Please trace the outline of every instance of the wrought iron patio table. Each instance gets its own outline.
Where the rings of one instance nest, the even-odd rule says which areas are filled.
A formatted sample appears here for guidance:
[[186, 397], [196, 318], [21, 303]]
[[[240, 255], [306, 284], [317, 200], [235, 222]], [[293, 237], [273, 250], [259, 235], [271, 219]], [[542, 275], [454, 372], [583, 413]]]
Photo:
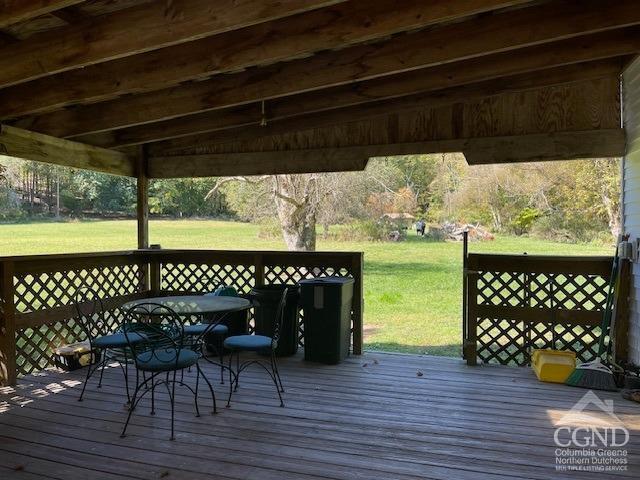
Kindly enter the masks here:
[[227, 315], [237, 312], [245, 311], [252, 307], [252, 303], [248, 300], [240, 297], [199, 295], [178, 295], [147, 298], [132, 301], [122, 305], [125, 310], [131, 309], [139, 304], [156, 304], [169, 308], [178, 315], [184, 317], [199, 316], [202, 323], [185, 328], [185, 333], [189, 334], [189, 328], [196, 328], [191, 333], [194, 349], [198, 351], [205, 360], [220, 367], [222, 379], [225, 366], [222, 357], [222, 341], [219, 347], [220, 362], [216, 362], [207, 357], [205, 339], [208, 333], [213, 332]]

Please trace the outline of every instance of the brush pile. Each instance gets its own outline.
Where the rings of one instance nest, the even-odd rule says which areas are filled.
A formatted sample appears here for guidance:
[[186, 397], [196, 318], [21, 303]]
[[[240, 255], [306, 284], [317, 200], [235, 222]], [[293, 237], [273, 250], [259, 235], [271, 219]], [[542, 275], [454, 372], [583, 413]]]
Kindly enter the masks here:
[[[464, 232], [468, 230], [468, 235], [469, 241], [490, 241], [495, 239], [493, 234], [478, 224], [465, 224], [453, 222], [445, 222], [440, 227], [442, 237], [447, 240], [462, 241]], [[431, 227], [428, 232], [431, 233]]]

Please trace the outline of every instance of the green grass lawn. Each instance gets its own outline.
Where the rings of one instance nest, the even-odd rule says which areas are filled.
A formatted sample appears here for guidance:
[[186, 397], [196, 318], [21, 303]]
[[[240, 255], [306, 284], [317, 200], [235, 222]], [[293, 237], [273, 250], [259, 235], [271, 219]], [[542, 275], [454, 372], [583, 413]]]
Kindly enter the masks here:
[[[429, 242], [410, 235], [407, 241], [397, 243], [367, 242], [341, 242], [319, 239], [318, 250], [361, 251], [365, 252], [365, 348], [374, 349], [458, 356], [461, 342], [461, 304], [462, 244], [452, 242]], [[136, 245], [136, 228], [133, 220], [0, 225], [0, 255], [101, 251], [131, 249]], [[258, 226], [234, 222], [202, 220], [155, 220], [150, 223], [150, 243], [159, 243], [165, 248], [186, 248], [284, 250], [283, 241], [258, 239]], [[495, 241], [470, 244], [470, 252], [516, 253], [574, 255], [611, 254], [613, 249], [594, 245], [574, 245], [550, 242], [535, 239], [498, 236]]]

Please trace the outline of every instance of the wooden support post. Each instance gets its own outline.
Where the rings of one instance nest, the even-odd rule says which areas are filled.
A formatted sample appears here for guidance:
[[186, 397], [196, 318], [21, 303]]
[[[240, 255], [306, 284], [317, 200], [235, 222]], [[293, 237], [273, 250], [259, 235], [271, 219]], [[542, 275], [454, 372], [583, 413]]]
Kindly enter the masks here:
[[463, 283], [462, 288], [462, 340], [463, 344], [462, 353], [462, 358], [466, 360], [466, 352], [464, 345], [467, 335], [467, 282], [468, 280], [467, 275], [468, 245], [468, 231], [463, 231], [463, 274], [462, 279]]
[[619, 280], [618, 287], [619, 289], [616, 295], [616, 303], [614, 307], [615, 322], [613, 334], [614, 334], [614, 343], [612, 351], [615, 363], [624, 364], [628, 363], [629, 345], [630, 297], [631, 293], [631, 262], [626, 259], [621, 259], [620, 264]]
[[1, 290], [2, 294], [1, 298], [2, 314], [0, 326], [0, 385], [15, 385], [17, 380], [16, 349], [15, 313], [13, 276], [14, 272], [14, 265], [12, 261], [6, 261], [2, 263]]
[[264, 259], [262, 253], [256, 253], [254, 261], [255, 272], [254, 276], [255, 280], [255, 286], [258, 287], [265, 285], [264, 268]]
[[161, 260], [159, 256], [151, 255], [149, 263], [149, 275], [150, 283], [149, 288], [151, 296], [156, 296], [160, 295], [161, 285]]
[[[136, 165], [137, 187], [137, 202], [136, 207], [137, 229], [137, 245], [138, 249], [145, 249], [149, 248], [149, 227], [148, 223], [149, 217], [148, 195], [149, 183], [147, 172], [147, 148], [144, 144], [140, 150]], [[155, 274], [152, 263], [145, 263], [141, 265], [140, 280], [140, 289], [148, 291], [153, 291], [153, 275]]]
[[149, 215], [148, 195], [149, 181], [147, 174], [147, 146], [142, 146], [137, 165], [137, 227], [138, 249], [145, 249], [149, 247], [149, 229], [148, 225]]
[[476, 265], [471, 265], [467, 258], [466, 274], [467, 284], [467, 321], [466, 336], [463, 345], [464, 354], [463, 355], [467, 362], [467, 365], [473, 366], [477, 364], [477, 276]]
[[363, 253], [353, 255], [352, 266], [352, 272], [355, 280], [353, 298], [353, 355], [361, 355], [363, 352], [363, 313], [364, 305], [363, 282]]

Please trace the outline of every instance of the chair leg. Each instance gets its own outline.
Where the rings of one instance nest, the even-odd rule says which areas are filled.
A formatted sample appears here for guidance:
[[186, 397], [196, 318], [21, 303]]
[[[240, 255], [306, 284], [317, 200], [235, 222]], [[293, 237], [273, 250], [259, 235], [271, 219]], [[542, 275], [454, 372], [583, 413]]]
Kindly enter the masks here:
[[199, 364], [196, 364], [197, 371], [197, 375], [201, 375], [204, 380], [208, 386], [209, 389], [211, 394], [213, 403], [213, 407], [212, 414], [216, 414], [217, 412], [217, 405], [214, 390], [210, 382], [204, 374], [204, 373], [199, 366]]
[[239, 387], [239, 383], [240, 365], [240, 353], [239, 349], [236, 353], [236, 366], [235, 385], [235, 391], [237, 391]]
[[102, 387], [102, 383], [104, 371], [106, 363], [106, 359], [103, 359], [101, 369], [100, 377], [99, 382], [97, 388], [101, 388]]
[[220, 383], [224, 385], [224, 336], [219, 334], [218, 350], [220, 366], [220, 371], [221, 379]]
[[272, 352], [272, 362], [273, 370], [277, 379], [279, 384], [280, 392], [284, 393], [284, 388], [282, 382], [277, 365], [277, 359], [274, 352]]
[[279, 383], [279, 379], [277, 371], [275, 356], [272, 350], [271, 357], [271, 376], [276, 388], [280, 402], [280, 408], [285, 406], [282, 398], [281, 391], [281, 384]]
[[78, 401], [83, 401], [83, 396], [85, 392], [86, 388], [87, 385], [90, 378], [95, 371], [97, 367], [96, 368], [92, 368], [92, 364], [87, 365], [87, 370], [84, 384], [83, 385], [81, 393], [78, 399]]
[[131, 402], [128, 380], [128, 363], [126, 347], [123, 351], [124, 357], [123, 373], [124, 373], [125, 388], [127, 397], [127, 403], [130, 404]]
[[196, 412], [196, 417], [200, 417], [200, 414], [198, 406], [198, 398], [199, 378], [200, 378], [199, 371], [199, 367], [196, 376], [196, 382], [194, 396], [194, 400]]
[[151, 377], [151, 410], [150, 414], [155, 416], [155, 379], [153, 375]]
[[229, 363], [228, 367], [229, 371], [229, 393], [227, 402], [226, 407], [230, 407], [230, 402], [233, 391], [234, 385], [234, 381], [237, 382], [237, 378], [240, 372], [236, 372], [235, 376], [235, 380], [232, 376], [232, 361], [234, 352], [232, 350], [229, 355]]
[[[137, 396], [141, 387], [144, 383], [141, 384], [137, 383], [133, 395], [131, 403], [130, 403], [128, 415], [124, 426], [120, 436], [123, 439], [126, 435], [126, 431], [131, 418], [132, 414], [135, 409], [136, 404]], [[138, 379], [138, 374], [136, 371], [136, 376]]]
[[174, 370], [173, 375], [172, 390], [170, 395], [171, 409], [171, 436], [170, 440], [175, 440], [174, 433], [174, 413], [175, 397], [175, 393], [176, 375], [177, 371]]

